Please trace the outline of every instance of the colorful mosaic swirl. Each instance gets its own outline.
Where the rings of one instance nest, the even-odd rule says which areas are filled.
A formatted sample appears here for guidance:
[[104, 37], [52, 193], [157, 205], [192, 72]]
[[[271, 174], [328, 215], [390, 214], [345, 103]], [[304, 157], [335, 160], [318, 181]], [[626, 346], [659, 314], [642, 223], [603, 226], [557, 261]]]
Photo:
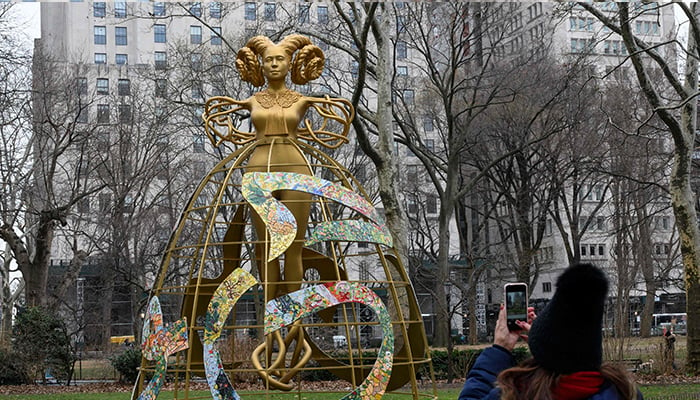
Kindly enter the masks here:
[[142, 344], [143, 356], [147, 359], [156, 362], [154, 375], [147, 386], [138, 397], [138, 400], [151, 400], [156, 399], [165, 380], [165, 376], [167, 368], [167, 360], [169, 356], [177, 352], [188, 348], [188, 341], [187, 324], [185, 318], [177, 321], [168, 327], [163, 327], [161, 307], [158, 297], [154, 296], [150, 300], [146, 316], [142, 333]]
[[341, 400], [378, 400], [383, 396], [390, 377], [393, 360], [394, 340], [389, 313], [380, 298], [370, 289], [359, 283], [343, 281], [320, 285], [316, 285], [302, 289], [269, 301], [266, 306], [265, 325], [265, 335], [291, 324], [301, 318], [335, 305], [352, 302], [364, 304], [372, 309], [376, 314], [383, 331], [383, 338], [378, 357], [370, 373], [363, 383]]
[[204, 363], [206, 377], [213, 399], [218, 400], [236, 400], [240, 399], [224, 370], [220, 355], [214, 346], [216, 340], [220, 337], [223, 326], [231, 310], [242, 295], [258, 281], [249, 273], [239, 268], [233, 271], [217, 288], [210, 301], [205, 318], [203, 339]]
[[292, 243], [296, 235], [297, 225], [293, 215], [286, 206], [272, 196], [272, 191], [283, 190], [301, 191], [328, 198], [353, 209], [368, 218], [371, 222], [356, 220], [334, 221], [323, 222], [317, 225], [305, 245], [327, 240], [354, 241], [377, 243], [392, 246], [392, 237], [374, 206], [358, 194], [342, 186], [320, 178], [302, 174], [282, 172], [253, 172], [242, 175], [242, 193], [264, 222], [270, 233], [270, 250], [268, 261], [273, 260], [281, 255]]

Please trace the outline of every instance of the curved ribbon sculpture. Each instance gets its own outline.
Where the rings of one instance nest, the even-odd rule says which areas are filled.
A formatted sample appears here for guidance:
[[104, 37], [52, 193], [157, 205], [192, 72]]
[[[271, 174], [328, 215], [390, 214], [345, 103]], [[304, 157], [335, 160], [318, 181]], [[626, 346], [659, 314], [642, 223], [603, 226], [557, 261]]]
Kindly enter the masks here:
[[387, 310], [380, 298], [370, 289], [359, 283], [343, 281], [311, 286], [279, 297], [268, 302], [266, 306], [265, 325], [264, 331], [266, 335], [291, 324], [295, 321], [311, 314], [336, 305], [353, 302], [363, 304], [371, 308], [376, 314], [383, 332], [383, 340], [376, 360], [368, 376], [359, 387], [349, 394], [343, 397], [342, 400], [357, 400], [380, 399], [384, 393], [390, 377], [393, 360], [394, 338], [391, 326], [391, 319]]
[[308, 245], [321, 241], [332, 240], [370, 242], [392, 246], [392, 237], [374, 206], [358, 194], [351, 190], [327, 180], [303, 174], [283, 172], [250, 172], [242, 176], [242, 194], [262, 219], [270, 232], [270, 251], [267, 261], [271, 261], [280, 256], [292, 243], [296, 235], [297, 225], [293, 215], [285, 205], [271, 195], [274, 190], [290, 190], [306, 192], [330, 199], [351, 208], [368, 218], [371, 222], [357, 220], [329, 221], [318, 224], [304, 245]]
[[151, 400], [156, 399], [165, 380], [165, 375], [167, 368], [167, 360], [170, 355], [182, 350], [188, 348], [188, 339], [186, 318], [180, 319], [168, 327], [163, 326], [161, 306], [158, 297], [154, 296], [150, 300], [142, 332], [142, 343], [143, 355], [147, 360], [156, 361], [155, 373], [147, 386], [139, 395], [138, 400]]
[[214, 347], [215, 341], [220, 337], [223, 326], [231, 310], [242, 295], [258, 281], [249, 273], [239, 268], [233, 271], [217, 288], [213, 295], [208, 307], [205, 319], [203, 336], [204, 362], [206, 377], [214, 400], [236, 400], [240, 399], [224, 370], [219, 353]]
[[[370, 373], [363, 383], [341, 400], [355, 400], [378, 399], [383, 395], [390, 377], [393, 360], [394, 339], [389, 313], [381, 300], [372, 290], [361, 284], [353, 282], [340, 281], [331, 283], [311, 286], [271, 300], [266, 304], [265, 324], [264, 333], [268, 335], [308, 315], [339, 304], [352, 302], [364, 304], [372, 309], [376, 314], [383, 332], [383, 338], [378, 357]], [[243, 269], [235, 269], [216, 290], [209, 305], [205, 320], [204, 347], [205, 370], [207, 379], [214, 400], [236, 400], [240, 399], [223, 368], [219, 353], [213, 348], [215, 341], [219, 338], [224, 323], [235, 304], [246, 291], [257, 282], [254, 277]]]

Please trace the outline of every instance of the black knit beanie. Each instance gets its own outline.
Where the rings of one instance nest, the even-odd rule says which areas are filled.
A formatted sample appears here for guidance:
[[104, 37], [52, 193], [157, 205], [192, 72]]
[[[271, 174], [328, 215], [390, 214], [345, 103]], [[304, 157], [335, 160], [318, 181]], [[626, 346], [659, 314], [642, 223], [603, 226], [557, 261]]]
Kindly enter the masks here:
[[602, 361], [602, 321], [608, 286], [606, 275], [598, 268], [590, 264], [575, 264], [566, 269], [557, 281], [555, 294], [545, 308], [538, 314], [529, 333], [528, 343], [531, 353], [540, 366], [550, 371], [561, 374], [568, 374], [579, 371], [599, 371]]

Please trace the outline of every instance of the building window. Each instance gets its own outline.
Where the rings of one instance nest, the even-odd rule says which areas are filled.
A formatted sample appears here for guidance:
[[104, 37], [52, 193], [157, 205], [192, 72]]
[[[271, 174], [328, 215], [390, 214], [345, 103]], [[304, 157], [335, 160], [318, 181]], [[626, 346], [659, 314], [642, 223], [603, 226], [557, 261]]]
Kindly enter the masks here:
[[353, 79], [357, 79], [359, 76], [359, 62], [354, 60], [352, 60], [350, 66], [350, 72]]
[[668, 216], [660, 216], [655, 218], [655, 221], [656, 229], [665, 231], [670, 229], [671, 223], [670, 217]]
[[116, 45], [127, 45], [127, 28], [125, 27], [115, 27], [115, 41]]
[[205, 148], [205, 135], [200, 133], [197, 133], [193, 135], [193, 151], [199, 153], [204, 152]]
[[433, 152], [434, 152], [434, 147], [435, 149], [434, 142], [435, 142], [434, 139], [425, 139], [425, 147], [428, 151]]
[[163, 24], [157, 24], [155, 25], [154, 26], [154, 42], [157, 43], [166, 43], [166, 26]]
[[571, 52], [574, 53], [593, 52], [595, 49], [595, 39], [572, 38], [570, 41], [571, 47]]
[[131, 123], [132, 119], [131, 110], [131, 106], [129, 105], [119, 105], [118, 109], [119, 113], [119, 122], [122, 123]]
[[220, 19], [221, 17], [221, 2], [211, 2], [209, 7], [210, 11], [209, 10], [210, 16], [211, 18]]
[[540, 3], [534, 3], [532, 6], [528, 7], [529, 17], [531, 19], [537, 18], [539, 16], [543, 14], [542, 4]]
[[192, 53], [190, 57], [190, 61], [191, 67], [194, 71], [201, 71], [202, 69], [202, 54], [200, 53]]
[[570, 31], [585, 31], [592, 32], [593, 30], [594, 22], [593, 18], [575, 17], [569, 17], [570, 25]]
[[417, 165], [408, 165], [407, 168], [407, 178], [408, 182], [415, 183], [418, 181], [418, 169]]
[[100, 212], [105, 213], [109, 212], [111, 207], [111, 195], [106, 193], [101, 193], [99, 196], [99, 200], [98, 202], [100, 210]]
[[104, 26], [95, 26], [94, 29], [94, 44], [98, 45], [102, 45], [106, 44], [106, 27]]
[[406, 59], [407, 57], [407, 45], [405, 41], [397, 41], [396, 46], [396, 58], [399, 59]]
[[246, 2], [245, 5], [245, 20], [250, 21], [255, 21], [257, 18], [257, 4], [254, 2]]
[[580, 248], [580, 252], [581, 258], [592, 259], [603, 259], [606, 257], [605, 244], [581, 244]]
[[97, 78], [96, 85], [97, 94], [106, 95], [110, 94], [109, 93], [109, 80], [106, 78]]
[[428, 132], [432, 132], [434, 129], [433, 118], [430, 116], [424, 116], [423, 121], [423, 125], [424, 131]]
[[437, 197], [432, 195], [428, 195], [426, 199], [426, 212], [429, 214], [437, 214], [438, 211], [437, 206]]
[[167, 68], [167, 53], [165, 52], [156, 51], [154, 54], [154, 59], [155, 69], [158, 70], [163, 70]]
[[105, 17], [106, 15], [106, 2], [94, 2], [93, 9], [93, 13], [94, 17], [101, 18]]
[[414, 104], [414, 99], [415, 95], [414, 94], [414, 90], [410, 89], [406, 89], [404, 90], [403, 91], [403, 99], [406, 104], [410, 105]]
[[299, 4], [298, 13], [298, 23], [301, 24], [308, 24], [310, 21], [309, 10], [310, 12], [310, 5], [308, 4]]
[[193, 82], [193, 84], [191, 88], [191, 96], [193, 100], [197, 100], [202, 101], [204, 98], [204, 93], [201, 82]]
[[412, 215], [415, 215], [418, 211], [418, 206], [417, 202], [415, 198], [412, 197], [408, 199], [407, 210], [407, 212]]
[[116, 54], [115, 57], [115, 63], [118, 65], [124, 65], [128, 64], [128, 55], [126, 54]]
[[166, 7], [165, 2], [154, 2], [153, 5], [153, 15], [156, 16], [165, 16], [166, 14]]
[[[157, 123], [162, 124], [167, 123], [168, 119], [168, 114], [167, 109], [165, 106], [161, 105], [156, 105], [155, 112], [155, 118]], [[165, 137], [165, 134], [161, 136]]]
[[[210, 55], [211, 65], [211, 71], [214, 73], [221, 73], [223, 70], [224, 58], [222, 54], [219, 54], [215, 53]], [[217, 91], [221, 90], [217, 87], [213, 87], [215, 88], [211, 91], [213, 96], [219, 95], [223, 95], [221, 93], [215, 94], [214, 93], [215, 89]]]
[[621, 55], [626, 55], [627, 51], [626, 47], [622, 41], [618, 40], [606, 40], [602, 43], [604, 48], [603, 51], [604, 54]]
[[[200, 126], [203, 125], [203, 121], [202, 116], [204, 112], [204, 108], [200, 106], [196, 106], [192, 108], [192, 124], [196, 126]], [[202, 134], [203, 138], [206, 135]]]
[[98, 104], [97, 107], [97, 123], [100, 124], [109, 124], [110, 120], [110, 106], [107, 104]]
[[212, 30], [210, 42], [213, 45], [221, 45], [222, 43], [222, 37], [221, 39], [222, 32], [221, 27], [212, 27]]
[[88, 87], [87, 80], [88, 79], [84, 77], [81, 77], [77, 78], [77, 86], [78, 94], [81, 95], [87, 95]]
[[94, 56], [94, 60], [95, 64], [106, 64], [107, 60], [107, 58], [106, 53], [95, 53]]
[[114, 4], [115, 17], [118, 18], [126, 18], [127, 14], [127, 5], [125, 1], [116, 1]]
[[276, 19], [276, 3], [266, 2], [264, 5], [264, 15], [265, 21], [275, 21]]
[[397, 66], [397, 75], [400, 76], [407, 76], [408, 74], [408, 67], [406, 66]]
[[[361, 261], [359, 264], [359, 272], [358, 276], [360, 281], [362, 281], [369, 282], [370, 278], [369, 263], [366, 261]], [[367, 242], [361, 242], [359, 244], [358, 242], [358, 247], [367, 248], [369, 247]]]
[[542, 282], [542, 289], [543, 293], [549, 293], [552, 291], [552, 287], [551, 282]]
[[76, 120], [77, 123], [87, 123], [88, 121], [88, 111], [86, 107], [83, 107], [79, 109], [78, 114]]
[[202, 42], [202, 30], [201, 26], [190, 26], [190, 43], [193, 44], [201, 44]]
[[599, 201], [603, 200], [603, 193], [604, 189], [602, 184], [595, 184], [586, 186], [587, 190], [585, 194], [585, 200], [592, 201]]
[[659, 257], [668, 256], [670, 253], [670, 245], [667, 243], [657, 243], [655, 244], [654, 245], [654, 255], [655, 257]]
[[167, 80], [165, 79], [157, 79], [155, 82], [155, 96], [158, 97], [163, 98], [167, 97]]
[[397, 32], [400, 33], [401, 33], [405, 32], [406, 28], [406, 17], [402, 15], [400, 15], [396, 17]]
[[644, 35], [659, 35], [660, 27], [659, 23], [656, 21], [636, 21], [636, 30], [637, 34]]
[[202, 13], [202, 11], [201, 2], [195, 2], [193, 3], [192, 3], [189, 9], [190, 14], [196, 17], [201, 17]]
[[318, 23], [321, 24], [327, 24], [329, 20], [328, 15], [328, 7], [326, 6], [317, 6], [317, 15]]
[[130, 80], [128, 79], [119, 79], [118, 82], [118, 95], [122, 96], [126, 96], [130, 95]]

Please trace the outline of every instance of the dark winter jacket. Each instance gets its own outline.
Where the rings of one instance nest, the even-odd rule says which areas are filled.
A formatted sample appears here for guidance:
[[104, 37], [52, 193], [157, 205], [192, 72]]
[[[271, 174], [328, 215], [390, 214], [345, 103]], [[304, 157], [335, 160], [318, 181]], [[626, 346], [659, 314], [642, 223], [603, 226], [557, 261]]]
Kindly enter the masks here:
[[[477, 359], [474, 365], [467, 376], [467, 379], [458, 400], [499, 400], [501, 396], [500, 388], [493, 387], [500, 372], [515, 365], [514, 359], [511, 353], [502, 347], [495, 345], [484, 350]], [[614, 386], [610, 383], [606, 382], [598, 393], [589, 398], [588, 400], [621, 400]], [[638, 400], [642, 399], [641, 394], [638, 394]]]

